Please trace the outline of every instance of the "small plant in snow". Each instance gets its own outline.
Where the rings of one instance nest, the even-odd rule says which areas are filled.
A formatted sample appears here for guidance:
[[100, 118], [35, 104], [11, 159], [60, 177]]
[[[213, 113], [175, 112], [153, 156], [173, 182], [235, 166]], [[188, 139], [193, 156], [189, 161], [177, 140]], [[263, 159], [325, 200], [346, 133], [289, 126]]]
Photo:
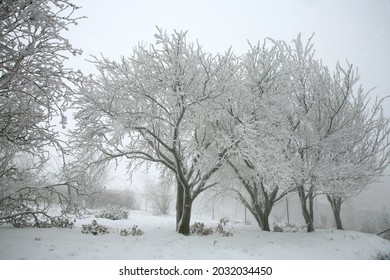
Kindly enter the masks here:
[[283, 228], [280, 226], [276, 224], [275, 226], [274, 224], [274, 230], [272, 231], [277, 232], [283, 232]]
[[204, 223], [199, 222], [195, 222], [191, 227], [191, 233], [197, 233], [199, 235], [209, 235], [213, 234], [213, 229], [205, 226]]
[[[205, 223], [197, 222], [191, 226], [191, 233], [196, 233], [203, 236], [206, 235], [210, 235], [214, 233], [214, 232], [213, 228], [206, 227], [204, 224]], [[225, 229], [229, 222], [229, 218], [222, 218], [216, 228], [215, 231], [216, 232], [223, 236], [233, 236], [232, 229]]]
[[276, 224], [274, 224], [274, 232], [298, 232], [305, 231], [306, 226], [299, 226], [294, 224], [290, 224], [278, 223]]
[[110, 233], [108, 227], [101, 225], [98, 224], [96, 220], [92, 220], [91, 224], [87, 225], [82, 225], [82, 233], [88, 234], [90, 233], [94, 235]]
[[219, 223], [216, 229], [217, 232], [223, 236], [229, 237], [227, 236], [233, 236], [232, 229], [226, 229], [226, 227], [228, 224], [230, 220], [227, 218], [221, 218]]
[[110, 206], [105, 208], [97, 215], [95, 216], [98, 218], [104, 218], [112, 220], [128, 219], [128, 210], [120, 206]]
[[123, 236], [128, 236], [130, 235], [135, 236], [139, 236], [143, 235], [144, 232], [140, 229], [139, 229], [137, 225], [134, 225], [131, 230], [129, 229], [123, 229], [120, 231], [120, 235]]

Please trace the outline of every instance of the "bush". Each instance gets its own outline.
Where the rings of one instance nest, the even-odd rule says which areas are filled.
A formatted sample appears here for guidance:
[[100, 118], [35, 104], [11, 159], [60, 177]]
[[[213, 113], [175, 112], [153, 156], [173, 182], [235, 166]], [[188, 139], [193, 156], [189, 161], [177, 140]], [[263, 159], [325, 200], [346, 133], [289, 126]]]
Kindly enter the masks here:
[[74, 224], [75, 223], [68, 218], [60, 217], [55, 217], [50, 220], [50, 221], [45, 223], [42, 227], [50, 227], [67, 228], [72, 228]]
[[299, 226], [294, 224], [280, 223], [278, 223], [274, 225], [274, 227], [273, 231], [276, 232], [299, 232], [306, 231], [306, 226], [302, 225], [303, 226]]
[[[192, 225], [190, 229], [192, 234], [193, 233], [197, 233], [197, 234], [202, 236], [209, 235], [213, 234], [214, 232], [213, 228], [206, 227], [204, 224], [205, 223], [197, 222]], [[228, 237], [229, 236], [233, 236], [232, 229], [225, 229], [229, 222], [229, 218], [222, 218], [217, 226], [215, 230], [216, 233], [217, 231], [220, 235]]]
[[112, 220], [128, 219], [128, 210], [123, 208], [120, 206], [110, 206], [103, 209], [102, 209], [100, 213], [98, 215], [94, 215], [98, 218], [104, 218]]
[[191, 233], [196, 233], [203, 236], [205, 235], [209, 235], [213, 234], [213, 229], [205, 226], [204, 223], [197, 222], [193, 224], [190, 229], [191, 231]]
[[130, 236], [128, 235], [137, 236], [141, 236], [144, 232], [140, 229], [139, 229], [137, 225], [134, 225], [131, 230], [129, 229], [123, 229], [120, 231], [120, 235], [123, 236]]
[[219, 223], [217, 227], [216, 231], [223, 236], [229, 237], [227, 236], [233, 236], [232, 229], [227, 229], [225, 228], [228, 224], [230, 220], [227, 218], [222, 218]]
[[105, 234], [109, 233], [109, 228], [105, 226], [101, 225], [98, 224], [96, 220], [92, 220], [91, 224], [86, 225], [82, 225], [82, 233], [87, 234], [92, 233], [90, 234], [96, 235], [101, 234]]
[[283, 228], [280, 226], [276, 224], [275, 226], [274, 224], [274, 230], [272, 231], [277, 232], [283, 232]]

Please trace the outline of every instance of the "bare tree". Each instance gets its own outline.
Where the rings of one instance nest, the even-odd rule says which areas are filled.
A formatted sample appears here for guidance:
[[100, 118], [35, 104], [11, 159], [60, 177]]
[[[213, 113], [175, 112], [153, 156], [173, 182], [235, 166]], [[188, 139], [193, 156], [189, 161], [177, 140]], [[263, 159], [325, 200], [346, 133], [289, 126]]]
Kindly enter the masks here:
[[175, 32], [171, 37], [159, 29], [156, 38], [156, 45], [145, 46], [141, 45], [135, 48], [130, 58], [115, 62], [103, 57], [94, 61], [100, 74], [91, 78], [84, 84], [76, 101], [79, 110], [76, 116], [78, 127], [74, 132], [75, 141], [100, 155], [100, 161], [108, 161], [123, 157], [129, 160], [128, 170], [131, 175], [141, 166], [149, 167], [154, 164], [158, 166], [163, 177], [169, 176], [173, 177], [177, 185], [176, 216], [177, 232], [189, 235], [192, 203], [200, 193], [216, 184], [211, 180], [229, 154], [229, 148], [235, 145], [235, 141], [223, 147], [216, 141], [222, 137], [215, 128], [225, 111], [219, 106], [225, 95], [235, 87], [234, 76], [236, 66], [230, 52], [216, 56], [203, 52], [200, 46], [186, 43], [186, 32]]

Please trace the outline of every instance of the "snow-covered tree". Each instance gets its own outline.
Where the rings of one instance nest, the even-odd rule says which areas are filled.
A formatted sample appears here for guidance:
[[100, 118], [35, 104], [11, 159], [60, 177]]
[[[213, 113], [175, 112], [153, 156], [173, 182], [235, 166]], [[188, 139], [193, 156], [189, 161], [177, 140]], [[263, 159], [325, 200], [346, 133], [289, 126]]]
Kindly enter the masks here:
[[[69, 26], [77, 23], [77, 19], [72, 16], [77, 7], [68, 1], [40, 0], [35, 1], [23, 0], [5, 0], [0, 2], [0, 220], [6, 220], [10, 215], [14, 218], [26, 215], [31, 215], [35, 212], [42, 212], [40, 198], [44, 200], [53, 193], [55, 183], [43, 186], [45, 177], [41, 172], [48, 159], [48, 154], [45, 146], [50, 145], [62, 153], [62, 145], [58, 138], [56, 126], [66, 124], [66, 119], [64, 111], [73, 91], [72, 87], [79, 74], [64, 67], [64, 61], [70, 55], [76, 55], [81, 52], [73, 48], [67, 39], [62, 36]], [[28, 163], [21, 164], [22, 158], [29, 158]], [[29, 207], [29, 201], [38, 206], [38, 208]]]
[[295, 113], [289, 116], [291, 129], [295, 135], [291, 151], [300, 160], [299, 167], [300, 171], [294, 177], [295, 185], [300, 199], [302, 211], [309, 232], [314, 230], [313, 219], [314, 215], [313, 202], [316, 195], [326, 194], [334, 212], [337, 226], [341, 229], [340, 208], [344, 200], [360, 192], [371, 182], [379, 177], [388, 165], [389, 156], [388, 133], [388, 120], [383, 117], [381, 102], [373, 106], [370, 113], [369, 106], [370, 101], [368, 93], [364, 93], [361, 87], [355, 90], [355, 86], [359, 78], [350, 64], [345, 69], [338, 64], [333, 75], [319, 60], [315, 59], [313, 45], [309, 40], [307, 44], [303, 45], [299, 36], [294, 42], [294, 48], [289, 48], [289, 55], [285, 62], [290, 71], [291, 79], [288, 87], [293, 89], [291, 103], [294, 104]]
[[[240, 132], [240, 141], [228, 163], [233, 172], [233, 176], [226, 176], [227, 180], [231, 180], [231, 184], [236, 185], [234, 189], [240, 200], [254, 216], [259, 226], [266, 231], [270, 230], [268, 219], [274, 204], [286, 195], [294, 187], [291, 179], [294, 174], [293, 170], [295, 165], [288, 152], [288, 147], [292, 139], [287, 117], [293, 108], [289, 102], [290, 89], [286, 86], [290, 76], [282, 64], [286, 51], [282, 43], [271, 40], [267, 40], [251, 47], [249, 52], [241, 60], [242, 73], [242, 81], [241, 94], [234, 95], [229, 110], [236, 124], [235, 129]], [[239, 183], [231, 178], [237, 178]]]
[[92, 77], [84, 83], [75, 103], [79, 106], [76, 116], [78, 126], [74, 133], [74, 138], [77, 145], [100, 155], [99, 162], [125, 158], [129, 160], [128, 170], [130, 175], [143, 166], [157, 165], [163, 177], [171, 177], [177, 183], [176, 220], [177, 232], [189, 235], [192, 202], [200, 193], [216, 184], [212, 178], [223, 164], [235, 142], [225, 143], [223, 137], [216, 128], [226, 113], [220, 105], [226, 95], [236, 88], [235, 74], [236, 64], [231, 53], [214, 56], [203, 51], [200, 45], [186, 43], [186, 32], [175, 32], [171, 37], [159, 29], [155, 36], [157, 44], [148, 46], [138, 45], [129, 58], [122, 58], [120, 62], [111, 61], [107, 58], [97, 58], [94, 62], [100, 74]]
[[334, 215], [337, 228], [342, 230], [342, 223], [340, 213], [342, 204], [345, 200], [358, 194], [371, 183], [377, 180], [383, 173], [390, 162], [389, 119], [384, 117], [382, 104], [384, 99], [378, 100], [371, 104], [369, 93], [365, 93], [361, 86], [356, 88], [359, 77], [351, 64], [344, 69], [338, 64], [335, 72], [327, 84], [328, 94], [323, 96], [321, 112], [316, 121], [323, 130], [328, 132], [322, 141], [322, 149], [315, 172], [315, 181], [320, 187], [320, 192], [324, 193], [331, 205]]
[[315, 120], [321, 120], [321, 99], [323, 94], [326, 93], [326, 88], [322, 84], [322, 78], [325, 70], [320, 61], [314, 58], [314, 48], [310, 38], [305, 45], [302, 43], [300, 33], [297, 38], [293, 42], [293, 47], [286, 45], [287, 53], [286, 58], [283, 63], [288, 70], [290, 77], [289, 81], [286, 86], [291, 90], [290, 98], [291, 106], [294, 108], [288, 116], [290, 130], [293, 136], [288, 150], [291, 156], [296, 158], [297, 171], [292, 178], [300, 200], [302, 214], [309, 232], [314, 231], [314, 197], [318, 194], [316, 185], [313, 179], [315, 170], [322, 151], [322, 139], [326, 138], [331, 131], [326, 130]]

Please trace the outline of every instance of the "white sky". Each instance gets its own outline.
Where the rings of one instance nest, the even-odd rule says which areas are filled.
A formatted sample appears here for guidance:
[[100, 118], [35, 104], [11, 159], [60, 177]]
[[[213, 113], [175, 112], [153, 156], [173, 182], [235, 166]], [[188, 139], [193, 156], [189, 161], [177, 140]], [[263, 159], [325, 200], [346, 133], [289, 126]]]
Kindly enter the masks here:
[[[74, 27], [65, 35], [75, 47], [83, 50], [83, 56], [71, 60], [72, 65], [87, 73], [94, 71], [93, 67], [83, 60], [91, 55], [99, 55], [100, 53], [113, 59], [130, 55], [134, 46], [141, 41], [153, 44], [157, 25], [170, 33], [174, 30], [188, 30], [188, 41], [198, 40], [205, 50], [215, 53], [225, 51], [231, 46], [238, 56], [248, 50], [247, 40], [254, 43], [267, 37], [290, 42], [300, 33], [305, 41], [315, 32], [314, 41], [317, 57], [332, 69], [338, 60], [343, 64], [347, 60], [359, 69], [363, 86], [366, 90], [376, 87], [372, 94], [381, 96], [390, 95], [390, 0], [256, 0], [200, 0], [196, 1], [184, 0], [72, 0], [76, 5], [83, 6], [77, 14], [88, 17], [79, 21], [79, 25]], [[390, 99], [386, 103], [386, 115], [390, 115]], [[390, 202], [390, 192], [386, 201]]]
[[[237, 55], [248, 51], [247, 41], [254, 42], [270, 37], [291, 42], [300, 32], [305, 40], [315, 33], [314, 40], [317, 56], [332, 69], [337, 61], [344, 63], [348, 59], [351, 63], [359, 68], [362, 83], [367, 90], [376, 87], [374, 94], [383, 96], [390, 94], [390, 0], [241, 0], [237, 1], [227, 0], [119, 0], [73, 0], [74, 3], [82, 7], [78, 14], [88, 18], [83, 20], [66, 35], [76, 47], [84, 51], [83, 57], [87, 59], [90, 54], [97, 55], [102, 54], [113, 59], [130, 55], [134, 46], [141, 41], [154, 44], [153, 36], [158, 25], [169, 33], [175, 30], [188, 30], [188, 41], [198, 40], [205, 50], [215, 53], [225, 51], [231, 46]], [[89, 73], [94, 69], [79, 57], [76, 65]]]

